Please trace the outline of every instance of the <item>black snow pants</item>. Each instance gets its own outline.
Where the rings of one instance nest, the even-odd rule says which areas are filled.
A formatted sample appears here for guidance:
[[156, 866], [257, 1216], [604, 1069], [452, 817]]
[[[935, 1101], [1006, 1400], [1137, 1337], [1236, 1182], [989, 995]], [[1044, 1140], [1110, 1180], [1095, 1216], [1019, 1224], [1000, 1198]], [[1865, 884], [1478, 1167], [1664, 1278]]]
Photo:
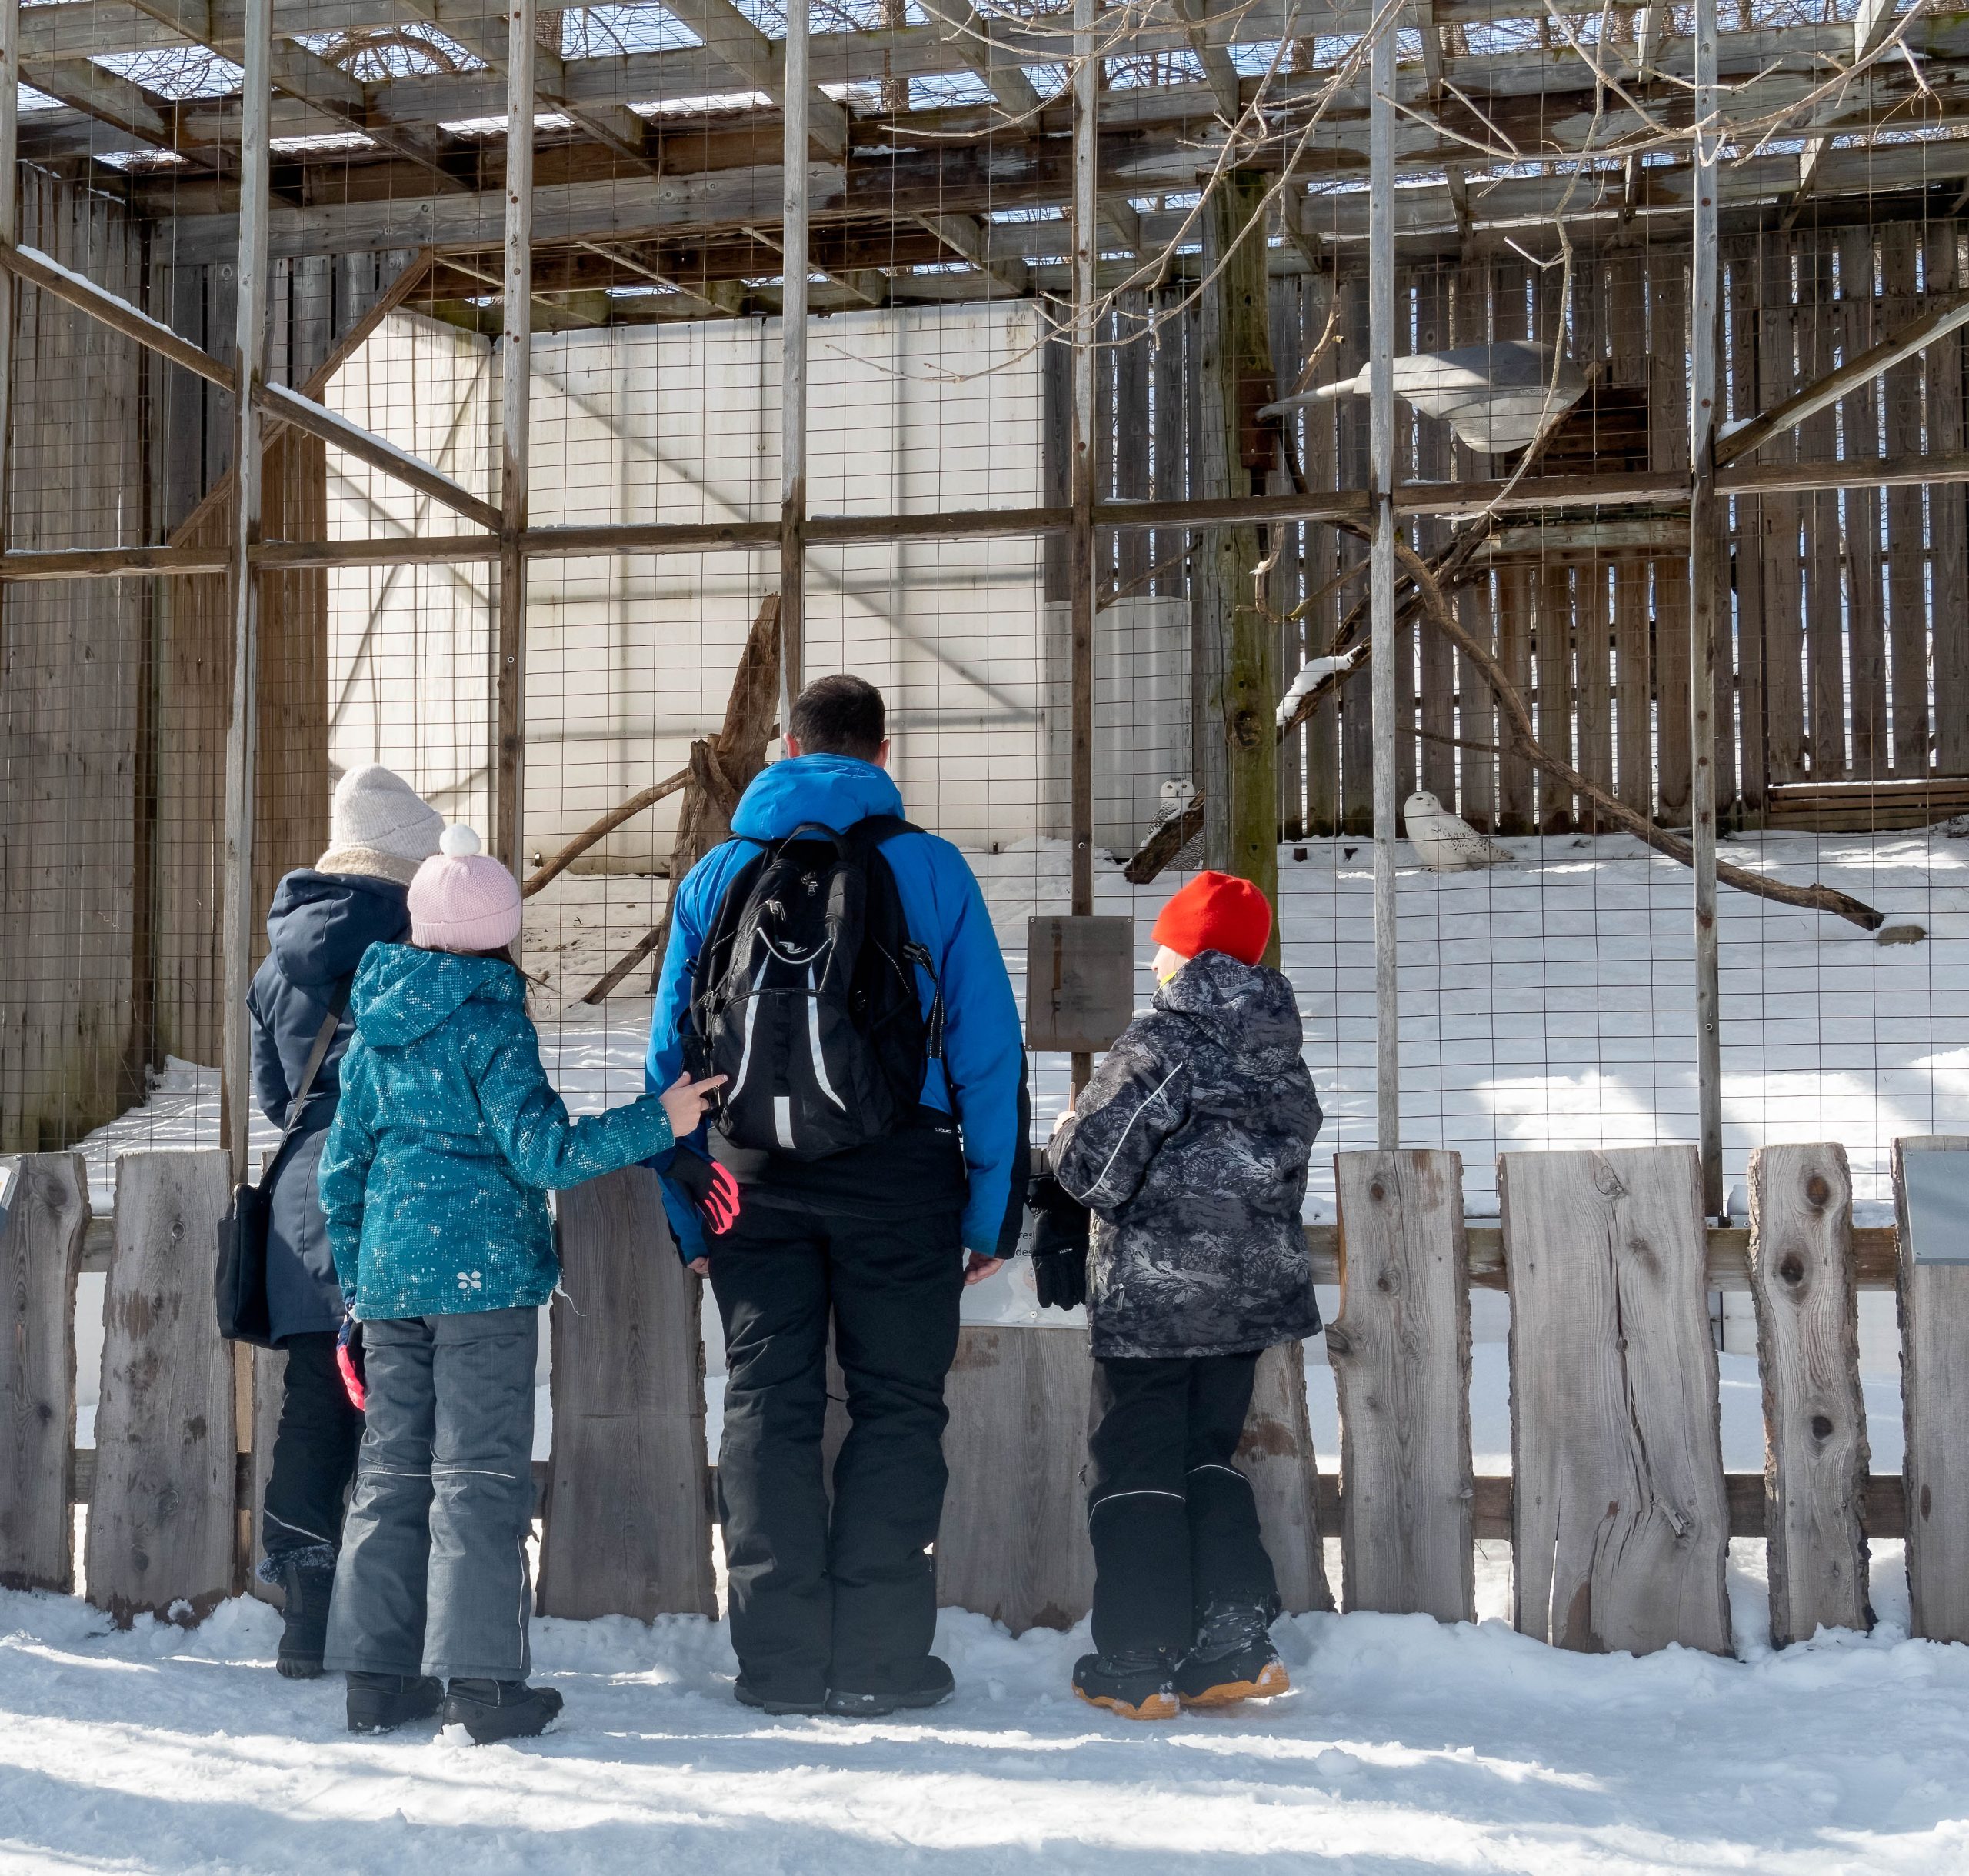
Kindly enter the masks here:
[[1193, 1358], [1099, 1360], [1094, 1383], [1098, 1424], [1091, 1438], [1088, 1523], [1097, 1568], [1091, 1625], [1095, 1649], [1104, 1654], [1158, 1650], [1177, 1658], [1189, 1648], [1204, 1611], [1214, 1601], [1271, 1608], [1277, 1597], [1276, 1576], [1263, 1545], [1251, 1485], [1232, 1464], [1250, 1405], [1258, 1356], [1254, 1353]]
[[[728, 1370], [718, 1474], [733, 1643], [749, 1688], [768, 1701], [818, 1701], [829, 1688], [879, 1694], [912, 1685], [933, 1640], [935, 1617], [935, 1547], [948, 1476], [942, 1452], [945, 1379], [956, 1351], [963, 1259], [958, 1211], [875, 1220], [773, 1208], [749, 1193], [740, 1221], [711, 1248], [710, 1278], [725, 1328]], [[827, 1347], [831, 1313], [851, 1426], [833, 1466], [831, 1509], [823, 1471], [822, 1433], [828, 1404]]]
[[332, 1566], [332, 1553], [339, 1549], [346, 1500], [364, 1430], [364, 1416], [349, 1404], [336, 1362], [336, 1335], [328, 1331], [292, 1335], [282, 1345], [287, 1356], [282, 1406], [262, 1515], [262, 1547], [270, 1559], [325, 1548], [331, 1554], [319, 1560], [324, 1568]]

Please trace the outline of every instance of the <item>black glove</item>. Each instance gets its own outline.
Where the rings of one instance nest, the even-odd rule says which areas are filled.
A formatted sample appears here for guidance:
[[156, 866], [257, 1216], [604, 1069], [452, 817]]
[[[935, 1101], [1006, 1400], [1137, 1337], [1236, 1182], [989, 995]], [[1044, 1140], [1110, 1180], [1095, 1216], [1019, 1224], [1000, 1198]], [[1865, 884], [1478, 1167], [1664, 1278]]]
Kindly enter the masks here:
[[728, 1231], [740, 1215], [740, 1189], [728, 1169], [685, 1147], [679, 1146], [665, 1176], [691, 1201], [710, 1235], [721, 1235]]
[[1086, 1269], [1091, 1215], [1066, 1191], [1055, 1177], [1048, 1174], [1034, 1181], [1027, 1201], [1036, 1220], [1031, 1252], [1038, 1299], [1041, 1306], [1069, 1309], [1084, 1304], [1087, 1298]]

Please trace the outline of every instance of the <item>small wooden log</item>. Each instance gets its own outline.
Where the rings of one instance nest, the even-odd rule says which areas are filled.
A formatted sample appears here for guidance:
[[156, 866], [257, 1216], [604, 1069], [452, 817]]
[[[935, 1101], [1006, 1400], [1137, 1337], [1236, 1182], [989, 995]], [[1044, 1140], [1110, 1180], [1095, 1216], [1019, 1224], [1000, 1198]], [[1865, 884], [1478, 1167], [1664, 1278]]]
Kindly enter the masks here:
[[1850, 1174], [1842, 1146], [1818, 1144], [1777, 1145], [1755, 1151], [1750, 1158], [1751, 1261], [1767, 1434], [1766, 1512], [1771, 1632], [1774, 1647], [1811, 1637], [1821, 1626], [1864, 1630], [1871, 1628], [1864, 1499], [1870, 1458], [1859, 1365]]
[[1093, 1368], [1084, 1335], [1063, 1329], [973, 1325], [964, 1327], [945, 1390], [950, 1417], [943, 1444], [950, 1479], [937, 1548], [939, 1602], [986, 1614], [1018, 1634], [1034, 1627], [1067, 1629], [1091, 1608], [1094, 1561], [1087, 1535], [1084, 1475]]
[[77, 1275], [89, 1211], [85, 1175], [80, 1155], [65, 1152], [24, 1155], [8, 1163], [12, 1184], [0, 1222], [0, 1265], [6, 1275], [3, 1314], [0, 1314], [0, 1400], [5, 1414], [4, 1490], [0, 1490], [0, 1587], [70, 1592], [74, 1586], [73, 1519], [76, 1380], [73, 1333]]
[[1942, 1641], [1969, 1641], [1969, 1446], [1963, 1431], [1969, 1420], [1969, 1265], [1919, 1263], [1910, 1219], [1904, 1175], [1906, 1157], [1919, 1151], [1969, 1151], [1969, 1136], [1897, 1138], [1894, 1144], [1893, 1166], [1900, 1253], [1899, 1312], [1902, 1342], [1902, 1393], [1906, 1446], [1903, 1474], [1907, 1506], [1907, 1557], [1913, 1634]]
[[553, 1441], [545, 1510], [538, 1598], [541, 1614], [584, 1618], [618, 1613], [647, 1620], [663, 1614], [717, 1614], [711, 1556], [700, 1280], [681, 1262], [663, 1214], [656, 1175], [637, 1166], [562, 1192], [558, 1198], [562, 1281], [551, 1306]]
[[1331, 1611], [1335, 1605], [1324, 1567], [1323, 1535], [1318, 1515], [1318, 1472], [1307, 1409], [1302, 1342], [1295, 1341], [1268, 1349], [1260, 1357], [1251, 1408], [1237, 1455], [1238, 1464], [1251, 1482], [1265, 1546], [1274, 1564], [1285, 1612]]
[[1326, 1336], [1338, 1395], [1345, 1514], [1341, 1528], [1344, 1608], [1399, 1613], [1425, 1612], [1445, 1621], [1474, 1620], [1471, 1518], [1474, 1498], [1469, 1406], [1471, 1362], [1467, 1240], [1462, 1215], [1461, 1155], [1450, 1151], [1414, 1151], [1339, 1153], [1335, 1165], [1342, 1241], [1342, 1310]]
[[217, 1225], [228, 1201], [231, 1181], [226, 1153], [212, 1151], [133, 1152], [118, 1161], [115, 1243], [108, 1281], [100, 1400], [96, 1424], [97, 1467], [85, 1551], [88, 1599], [127, 1628], [140, 1613], [185, 1614], [199, 1620], [228, 1593], [234, 1571], [235, 1498], [233, 1355], [217, 1331], [212, 1290]]
[[1692, 1146], [1503, 1155], [1499, 1161], [1504, 1240], [1513, 1303], [1510, 1339], [1514, 1472], [1514, 1623], [1521, 1631], [1576, 1651], [1648, 1652], [1674, 1642], [1721, 1654], [1731, 1647], [1725, 1576], [1730, 1522], [1721, 1454], [1717, 1366], [1704, 1294], [1705, 1254], [1698, 1158]]

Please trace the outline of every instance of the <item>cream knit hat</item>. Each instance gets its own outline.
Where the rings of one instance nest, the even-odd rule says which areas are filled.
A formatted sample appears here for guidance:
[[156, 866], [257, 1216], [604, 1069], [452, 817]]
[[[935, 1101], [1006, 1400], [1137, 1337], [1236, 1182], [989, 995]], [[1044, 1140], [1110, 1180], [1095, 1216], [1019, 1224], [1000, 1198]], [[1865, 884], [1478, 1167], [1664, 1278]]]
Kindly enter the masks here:
[[411, 885], [408, 896], [412, 944], [428, 949], [459, 951], [491, 951], [509, 945], [519, 936], [521, 926], [521, 895], [514, 876], [503, 864], [481, 852], [479, 838], [472, 828], [460, 822], [445, 829], [438, 855], [423, 861]]
[[335, 787], [331, 805], [330, 846], [315, 865], [317, 872], [380, 877], [408, 886], [421, 861], [437, 851], [445, 821], [401, 776], [380, 764], [368, 764], [347, 771]]

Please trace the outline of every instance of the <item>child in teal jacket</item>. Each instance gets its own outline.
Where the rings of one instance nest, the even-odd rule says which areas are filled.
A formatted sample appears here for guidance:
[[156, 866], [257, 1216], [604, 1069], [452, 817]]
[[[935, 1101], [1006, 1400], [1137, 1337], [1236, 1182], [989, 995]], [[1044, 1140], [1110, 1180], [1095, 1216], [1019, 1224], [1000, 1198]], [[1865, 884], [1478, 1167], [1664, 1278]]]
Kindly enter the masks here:
[[366, 1427], [330, 1612], [326, 1665], [348, 1671], [350, 1730], [379, 1731], [438, 1711], [481, 1741], [538, 1733], [560, 1709], [557, 1692], [527, 1686], [531, 1465], [538, 1308], [553, 1291], [559, 1266], [545, 1195], [660, 1155], [698, 1124], [711, 1082], [677, 1085], [602, 1114], [571, 1120], [544, 1071], [511, 946], [520, 933], [520, 894], [509, 871], [485, 855], [471, 829], [454, 825], [409, 888], [412, 943], [372, 945], [355, 976], [350, 1005], [357, 1033], [341, 1065], [340, 1103], [322, 1159], [318, 1183], [337, 1271], [366, 1351]]

